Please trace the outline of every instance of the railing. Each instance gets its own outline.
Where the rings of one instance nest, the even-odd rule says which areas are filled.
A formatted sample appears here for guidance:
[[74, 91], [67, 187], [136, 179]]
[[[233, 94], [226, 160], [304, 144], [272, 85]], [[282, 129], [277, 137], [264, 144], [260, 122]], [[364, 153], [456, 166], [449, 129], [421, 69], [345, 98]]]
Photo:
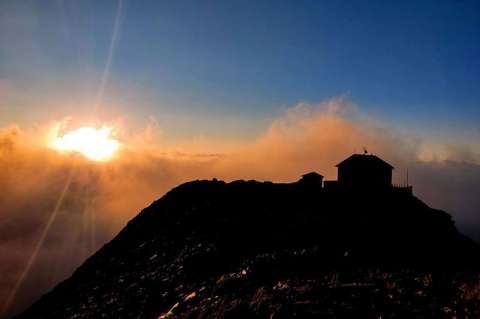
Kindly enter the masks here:
[[413, 194], [413, 189], [411, 185], [405, 184], [392, 184], [392, 186], [393, 188], [403, 192], [406, 192], [410, 194]]
[[412, 188], [412, 186], [407, 184], [392, 184], [393, 187], [398, 188]]

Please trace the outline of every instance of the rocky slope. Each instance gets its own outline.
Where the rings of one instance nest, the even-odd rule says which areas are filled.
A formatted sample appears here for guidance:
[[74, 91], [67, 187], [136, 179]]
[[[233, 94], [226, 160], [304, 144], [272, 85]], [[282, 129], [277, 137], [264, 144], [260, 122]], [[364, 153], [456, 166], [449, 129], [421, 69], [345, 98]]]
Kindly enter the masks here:
[[18, 318], [311, 318], [407, 318], [478, 317], [480, 304], [479, 248], [456, 230], [449, 214], [430, 208], [415, 197], [399, 189], [368, 191], [326, 191], [307, 183], [278, 184], [249, 181], [225, 182], [214, 180], [189, 182], [174, 189], [141, 212], [111, 241], [90, 258], [69, 278], [22, 313]]

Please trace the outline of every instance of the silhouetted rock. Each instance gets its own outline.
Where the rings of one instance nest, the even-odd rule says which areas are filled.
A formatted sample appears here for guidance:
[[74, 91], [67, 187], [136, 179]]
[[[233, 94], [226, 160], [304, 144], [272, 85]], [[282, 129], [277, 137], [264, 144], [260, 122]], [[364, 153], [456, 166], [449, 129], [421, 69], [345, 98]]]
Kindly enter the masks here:
[[479, 316], [480, 290], [478, 270], [480, 251], [476, 244], [458, 232], [449, 214], [430, 208], [411, 194], [392, 187], [366, 191], [335, 188], [324, 190], [315, 183], [300, 182], [289, 184], [262, 183], [254, 181], [237, 181], [229, 183], [215, 180], [189, 182], [174, 189], [145, 209], [136, 217], [111, 241], [90, 258], [69, 278], [26, 310], [19, 318], [325, 318], [439, 318]]

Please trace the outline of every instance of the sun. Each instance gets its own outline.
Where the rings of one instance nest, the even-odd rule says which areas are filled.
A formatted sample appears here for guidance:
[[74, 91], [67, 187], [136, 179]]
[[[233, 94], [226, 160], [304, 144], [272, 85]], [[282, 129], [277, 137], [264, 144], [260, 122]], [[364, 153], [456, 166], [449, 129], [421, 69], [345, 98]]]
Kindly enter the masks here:
[[52, 143], [52, 147], [60, 151], [73, 152], [79, 153], [91, 160], [98, 161], [105, 161], [110, 160], [121, 144], [111, 136], [111, 128], [105, 127], [98, 129], [91, 127], [81, 127], [81, 128], [71, 131], [60, 137], [55, 138]]

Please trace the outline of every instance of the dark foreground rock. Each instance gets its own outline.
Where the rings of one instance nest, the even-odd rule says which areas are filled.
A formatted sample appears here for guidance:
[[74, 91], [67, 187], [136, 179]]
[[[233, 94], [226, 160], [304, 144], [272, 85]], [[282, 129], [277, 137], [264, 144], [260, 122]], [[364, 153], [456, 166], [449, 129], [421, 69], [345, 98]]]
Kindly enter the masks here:
[[326, 191], [307, 183], [280, 184], [237, 181], [228, 184], [220, 181], [197, 181], [184, 184], [174, 189], [140, 213], [111, 241], [90, 258], [69, 278], [26, 310], [19, 318], [332, 318], [478, 318], [480, 305], [479, 247], [459, 233], [447, 213], [430, 208], [414, 196], [399, 189], [343, 191], [339, 189]]

